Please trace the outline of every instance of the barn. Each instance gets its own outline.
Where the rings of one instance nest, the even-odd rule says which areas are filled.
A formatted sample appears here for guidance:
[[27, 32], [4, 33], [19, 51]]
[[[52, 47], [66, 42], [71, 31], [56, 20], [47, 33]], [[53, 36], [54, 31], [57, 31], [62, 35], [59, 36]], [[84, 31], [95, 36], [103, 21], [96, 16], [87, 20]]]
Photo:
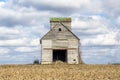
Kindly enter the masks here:
[[53, 62], [60, 61], [70, 64], [77, 64], [82, 63], [81, 57], [80, 44], [80, 40], [71, 30], [71, 25], [72, 19], [68, 17], [66, 18], [67, 17], [63, 18], [65, 17], [60, 18], [62, 17], [58, 18], [50, 18], [50, 28], [49, 32], [44, 35], [40, 40], [41, 46], [41, 64], [52, 64]]

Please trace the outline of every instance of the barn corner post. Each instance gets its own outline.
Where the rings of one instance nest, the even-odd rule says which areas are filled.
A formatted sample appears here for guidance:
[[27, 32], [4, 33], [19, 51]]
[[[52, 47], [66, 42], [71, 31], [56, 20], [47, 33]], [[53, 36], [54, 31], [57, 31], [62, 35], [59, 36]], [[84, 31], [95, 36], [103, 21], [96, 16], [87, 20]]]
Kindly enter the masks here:
[[61, 17], [57, 18], [50, 18], [50, 30], [40, 39], [41, 47], [41, 64], [52, 64], [54, 62], [60, 61], [65, 62], [69, 64], [78, 64], [82, 62], [81, 59], [81, 53], [80, 53], [81, 51], [79, 50], [80, 46], [80, 41], [79, 43], [80, 39], [71, 31], [71, 25], [72, 19], [69, 17]]
[[79, 39], [79, 64], [84, 64], [83, 59], [82, 61], [82, 56], [81, 45], [81, 41]]
[[40, 40], [40, 46], [41, 48], [40, 53], [40, 65], [42, 62], [42, 43], [40, 38], [39, 42]]

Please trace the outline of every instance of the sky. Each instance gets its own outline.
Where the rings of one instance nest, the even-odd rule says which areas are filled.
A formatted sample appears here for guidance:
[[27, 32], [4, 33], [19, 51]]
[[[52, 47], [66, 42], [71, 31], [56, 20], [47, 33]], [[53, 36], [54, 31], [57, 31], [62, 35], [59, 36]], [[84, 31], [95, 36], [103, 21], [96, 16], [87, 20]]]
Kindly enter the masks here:
[[80, 38], [82, 55], [81, 56], [84, 63], [89, 64], [101, 64], [116, 63], [120, 63], [120, 8], [119, 10], [120, 4], [120, 0], [58, 0], [8, 0], [0, 0], [0, 64], [26, 64], [33, 63], [33, 61], [37, 59], [41, 60], [40, 55], [41, 57], [41, 46], [39, 41], [41, 37], [47, 33], [50, 29], [50, 27], [49, 18], [54, 17], [71, 17], [72, 19], [72, 32], [78, 36]]

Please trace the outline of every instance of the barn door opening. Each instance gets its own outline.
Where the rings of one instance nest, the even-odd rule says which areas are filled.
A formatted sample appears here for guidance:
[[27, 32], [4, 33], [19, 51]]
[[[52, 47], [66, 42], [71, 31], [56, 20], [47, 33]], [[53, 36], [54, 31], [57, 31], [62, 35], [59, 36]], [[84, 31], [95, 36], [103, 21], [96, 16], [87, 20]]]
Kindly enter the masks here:
[[67, 50], [53, 50], [53, 62], [59, 61], [66, 62], [67, 62]]

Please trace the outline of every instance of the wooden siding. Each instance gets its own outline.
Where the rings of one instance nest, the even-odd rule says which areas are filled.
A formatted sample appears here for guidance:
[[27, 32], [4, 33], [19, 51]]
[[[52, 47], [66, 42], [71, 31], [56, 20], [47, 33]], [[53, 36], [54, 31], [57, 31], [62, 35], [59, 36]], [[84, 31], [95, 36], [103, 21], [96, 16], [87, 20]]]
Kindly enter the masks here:
[[[53, 50], [67, 50], [67, 63], [72, 64], [79, 64], [80, 61], [78, 60], [81, 60], [79, 56], [80, 55], [79, 52], [79, 44], [80, 46], [79, 42], [79, 38], [74, 35], [71, 31], [71, 23], [69, 22], [61, 22], [64, 24], [62, 24], [58, 22], [51, 22], [51, 28], [49, 32], [44, 36], [43, 36], [41, 40], [42, 50], [42, 64], [48, 64], [53, 62]], [[68, 27], [65, 27], [66, 26]]]

